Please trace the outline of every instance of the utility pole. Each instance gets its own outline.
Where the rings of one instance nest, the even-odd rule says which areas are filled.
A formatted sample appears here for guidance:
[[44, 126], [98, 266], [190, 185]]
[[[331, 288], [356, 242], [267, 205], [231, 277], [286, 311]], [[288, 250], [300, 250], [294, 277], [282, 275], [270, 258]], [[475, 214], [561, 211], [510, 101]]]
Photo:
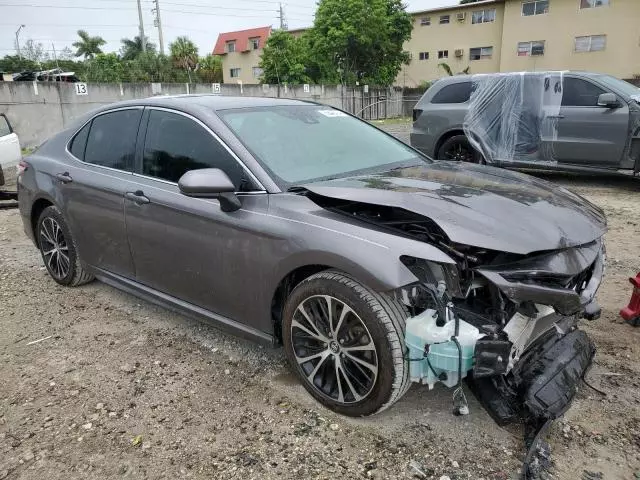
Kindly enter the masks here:
[[279, 12], [280, 28], [281, 30], [285, 30], [289, 29], [287, 24], [286, 19], [283, 8], [282, 3], [279, 3]]
[[16, 45], [17, 53], [19, 58], [22, 58], [20, 48], [19, 38], [19, 34], [22, 28], [26, 27], [25, 26], [24, 24], [21, 24], [15, 34], [16, 40]]
[[146, 40], [144, 30], [143, 19], [142, 15], [141, 0], [137, 0], [138, 11], [139, 17], [139, 35], [140, 35], [142, 51], [146, 53]]
[[57, 57], [56, 52], [55, 45], [52, 41], [52, 47], [53, 51], [54, 59], [56, 63], [56, 66], [59, 70], [59, 66]]
[[163, 56], [164, 54], [163, 32], [162, 29], [161, 14], [160, 9], [159, 0], [153, 0], [155, 4], [155, 8], [151, 11], [155, 13], [154, 24], [158, 29], [160, 52]]

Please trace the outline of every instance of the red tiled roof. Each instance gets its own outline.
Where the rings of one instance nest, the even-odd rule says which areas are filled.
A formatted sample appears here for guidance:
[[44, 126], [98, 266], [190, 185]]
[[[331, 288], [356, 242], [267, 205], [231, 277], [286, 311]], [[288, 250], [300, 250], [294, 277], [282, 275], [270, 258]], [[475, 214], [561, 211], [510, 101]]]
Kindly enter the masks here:
[[255, 28], [246, 30], [223, 33], [219, 34], [216, 44], [212, 54], [219, 55], [227, 53], [225, 47], [227, 42], [236, 40], [236, 52], [248, 51], [248, 43], [250, 38], [260, 37], [259, 48], [264, 48], [266, 41], [270, 34], [271, 30], [270, 25], [265, 27]]

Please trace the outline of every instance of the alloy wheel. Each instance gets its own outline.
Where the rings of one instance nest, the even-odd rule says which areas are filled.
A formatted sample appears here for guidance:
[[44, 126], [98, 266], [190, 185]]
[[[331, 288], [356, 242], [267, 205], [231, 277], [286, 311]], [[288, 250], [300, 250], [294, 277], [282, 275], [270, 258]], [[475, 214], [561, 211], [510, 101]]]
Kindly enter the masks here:
[[474, 162], [474, 156], [473, 152], [466, 148], [462, 144], [459, 143], [452, 145], [449, 149], [444, 152], [445, 157], [449, 160], [465, 162]]
[[375, 345], [368, 329], [357, 313], [341, 300], [327, 295], [317, 295], [306, 298], [296, 308], [291, 324], [291, 342], [298, 366], [306, 379], [318, 392], [334, 401], [345, 404], [358, 402], [366, 398], [372, 391], [378, 375], [378, 358]]
[[47, 267], [51, 275], [59, 279], [65, 278], [69, 273], [71, 267], [68, 246], [61, 227], [57, 221], [51, 217], [46, 217], [41, 224], [39, 235], [41, 250]]

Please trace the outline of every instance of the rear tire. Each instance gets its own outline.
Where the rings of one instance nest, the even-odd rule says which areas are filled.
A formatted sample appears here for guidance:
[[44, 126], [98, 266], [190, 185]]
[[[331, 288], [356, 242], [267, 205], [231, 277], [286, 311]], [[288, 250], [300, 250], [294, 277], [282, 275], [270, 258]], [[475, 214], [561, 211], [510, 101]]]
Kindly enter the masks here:
[[36, 239], [46, 268], [51, 277], [58, 283], [62, 285], [75, 287], [92, 281], [94, 277], [84, 269], [80, 260], [75, 242], [67, 223], [59, 209], [53, 205], [42, 210], [36, 226]]
[[389, 407], [403, 396], [410, 386], [408, 362], [405, 358], [404, 330], [407, 313], [401, 304], [384, 294], [377, 293], [353, 278], [341, 272], [329, 270], [311, 276], [300, 283], [293, 291], [287, 300], [283, 313], [283, 340], [285, 353], [291, 366], [308, 392], [318, 401], [333, 411], [350, 416], [365, 416], [377, 413]]
[[468, 139], [465, 135], [454, 135], [446, 140], [439, 149], [437, 153], [437, 159], [442, 160], [467, 162], [468, 163], [482, 163], [482, 157], [472, 146]]

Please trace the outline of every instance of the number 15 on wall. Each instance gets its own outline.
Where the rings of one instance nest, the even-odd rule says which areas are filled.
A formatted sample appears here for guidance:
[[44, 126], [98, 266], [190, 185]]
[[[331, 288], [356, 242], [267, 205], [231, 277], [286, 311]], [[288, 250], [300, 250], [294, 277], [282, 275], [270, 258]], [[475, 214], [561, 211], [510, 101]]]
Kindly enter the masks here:
[[85, 83], [74, 83], [75, 87], [76, 95], [88, 95], [87, 84]]

